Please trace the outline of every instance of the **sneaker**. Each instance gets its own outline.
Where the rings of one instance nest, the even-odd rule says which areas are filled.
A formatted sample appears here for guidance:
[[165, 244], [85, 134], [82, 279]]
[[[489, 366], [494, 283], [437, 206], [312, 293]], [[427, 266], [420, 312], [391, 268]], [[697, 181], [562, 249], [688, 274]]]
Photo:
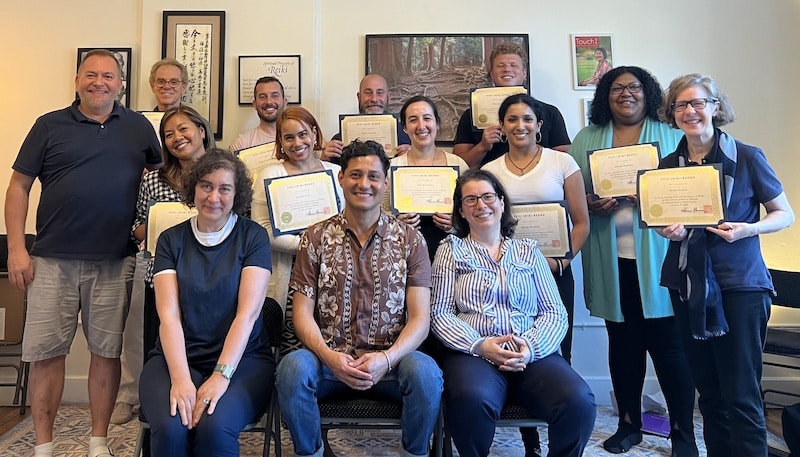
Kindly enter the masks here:
[[121, 425], [126, 423], [133, 419], [133, 405], [123, 402], [119, 402], [115, 404], [110, 420], [111, 423], [117, 425]]
[[94, 456], [91, 456], [87, 455], [87, 457], [115, 457], [115, 455], [111, 449], [110, 448], [106, 448], [107, 452], [101, 452], [101, 453]]

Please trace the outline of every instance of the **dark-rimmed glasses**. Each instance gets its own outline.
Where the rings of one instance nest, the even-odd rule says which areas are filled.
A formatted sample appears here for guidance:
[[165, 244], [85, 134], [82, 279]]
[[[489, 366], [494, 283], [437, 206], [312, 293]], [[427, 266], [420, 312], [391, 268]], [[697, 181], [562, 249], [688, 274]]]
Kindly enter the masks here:
[[699, 98], [688, 101], [677, 101], [672, 103], [672, 107], [675, 112], [682, 112], [686, 110], [690, 104], [695, 110], [701, 110], [705, 108], [708, 103], [715, 103], [719, 100], [711, 98]]
[[622, 94], [626, 89], [632, 94], [641, 92], [643, 87], [641, 83], [633, 83], [626, 85], [616, 85], [611, 87], [610, 90], [611, 94], [618, 95]]
[[466, 196], [462, 197], [462, 204], [469, 207], [474, 206], [477, 204], [478, 199], [482, 200], [485, 204], [489, 204], [493, 203], [497, 200], [498, 196], [495, 192], [488, 192], [478, 196]]

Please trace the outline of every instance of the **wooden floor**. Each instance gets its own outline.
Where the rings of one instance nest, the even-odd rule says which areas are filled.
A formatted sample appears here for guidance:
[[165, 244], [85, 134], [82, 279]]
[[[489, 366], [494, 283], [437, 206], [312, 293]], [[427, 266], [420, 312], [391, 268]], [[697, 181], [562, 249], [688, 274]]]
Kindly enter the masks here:
[[[30, 416], [30, 408], [27, 408], [25, 416], [19, 415], [19, 407], [0, 407], [0, 437], [24, 419]], [[775, 435], [782, 437], [782, 432], [780, 410], [774, 409], [769, 409], [767, 416], [767, 428]]]

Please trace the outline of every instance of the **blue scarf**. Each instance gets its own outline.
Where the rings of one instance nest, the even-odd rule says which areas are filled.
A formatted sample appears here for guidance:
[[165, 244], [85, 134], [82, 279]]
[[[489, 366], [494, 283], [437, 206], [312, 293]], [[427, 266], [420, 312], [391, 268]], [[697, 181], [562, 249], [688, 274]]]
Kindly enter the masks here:
[[[723, 310], [720, 288], [713, 271], [712, 263], [706, 247], [706, 237], [708, 233], [704, 228], [689, 229], [687, 237], [680, 243], [678, 268], [681, 275], [679, 290], [681, 299], [688, 304], [689, 323], [692, 335], [695, 339], [702, 340], [725, 335], [729, 329]], [[706, 158], [706, 163], [721, 163], [726, 197], [725, 204], [729, 205], [736, 174], [737, 151], [735, 140], [724, 132], [716, 130], [717, 142]], [[688, 166], [687, 154], [680, 153], [678, 157], [678, 167]], [[685, 137], [679, 146], [681, 151], [688, 151]]]

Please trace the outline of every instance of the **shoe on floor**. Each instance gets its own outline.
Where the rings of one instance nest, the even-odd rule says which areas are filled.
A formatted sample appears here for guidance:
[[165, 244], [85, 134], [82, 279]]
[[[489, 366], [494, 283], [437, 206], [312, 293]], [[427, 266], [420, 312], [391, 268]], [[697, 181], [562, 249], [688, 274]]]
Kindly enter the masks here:
[[115, 404], [110, 420], [111, 423], [117, 425], [121, 425], [126, 423], [133, 419], [133, 405], [123, 402], [119, 402]]
[[623, 423], [618, 429], [616, 433], [607, 439], [603, 444], [603, 448], [610, 453], [618, 454], [627, 452], [635, 445], [641, 443], [642, 439], [642, 433], [631, 424]]
[[[106, 448], [107, 450], [107, 452], [102, 452], [93, 457], [116, 457], [115, 456], [115, 455], [111, 449], [110, 448]], [[87, 457], [92, 457], [92, 456], [87, 455]], [[117, 404], [118, 406], [120, 403]], [[123, 403], [121, 403], [121, 404], [125, 404]]]

